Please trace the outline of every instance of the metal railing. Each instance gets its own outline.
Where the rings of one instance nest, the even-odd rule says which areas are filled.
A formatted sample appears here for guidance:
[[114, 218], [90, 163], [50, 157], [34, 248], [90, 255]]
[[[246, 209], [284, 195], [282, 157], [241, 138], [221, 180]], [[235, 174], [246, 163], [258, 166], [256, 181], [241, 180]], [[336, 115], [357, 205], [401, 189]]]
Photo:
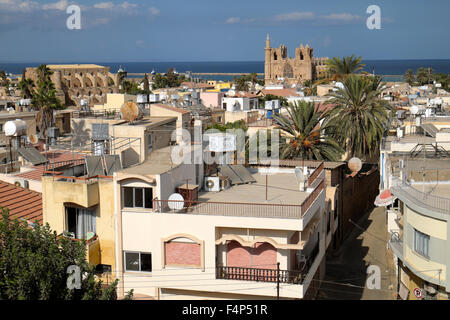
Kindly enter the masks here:
[[249, 203], [239, 202], [225, 202], [201, 201], [163, 200], [153, 199], [153, 212], [176, 213], [185, 213], [211, 215], [233, 216], [252, 217], [277, 218], [302, 218], [320, 194], [325, 189], [325, 180], [321, 178], [321, 181], [300, 205], [286, 204]]
[[428, 194], [420, 191], [411, 186], [408, 182], [397, 179], [392, 179], [397, 183], [392, 187], [392, 191], [394, 191], [394, 194], [403, 193], [407, 196], [410, 201], [418, 205], [427, 206], [425, 207], [436, 209], [441, 212], [450, 214], [450, 198], [446, 198], [438, 196]]
[[69, 165], [73, 166], [82, 165], [85, 163], [85, 159], [75, 159], [73, 160], [69, 160], [54, 162], [49, 162], [45, 164], [45, 171], [50, 171], [59, 168]]
[[75, 118], [96, 118], [115, 119], [120, 119], [120, 113], [121, 113], [120, 109], [103, 109], [101, 110], [81, 110], [73, 111], [72, 116]]
[[308, 185], [311, 185], [322, 172], [324, 169], [324, 162], [321, 162], [321, 163], [313, 172], [308, 179]]
[[266, 282], [274, 282], [294, 284], [302, 284], [305, 277], [304, 273], [300, 271], [296, 270], [285, 270], [269, 269], [265, 269], [246, 267], [222, 266], [216, 266], [216, 279], [237, 280], [245, 281]]

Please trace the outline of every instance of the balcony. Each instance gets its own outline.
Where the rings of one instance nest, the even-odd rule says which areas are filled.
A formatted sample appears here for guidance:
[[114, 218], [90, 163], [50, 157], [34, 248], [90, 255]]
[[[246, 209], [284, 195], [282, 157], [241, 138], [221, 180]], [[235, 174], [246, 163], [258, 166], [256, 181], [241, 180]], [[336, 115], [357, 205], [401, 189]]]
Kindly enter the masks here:
[[[402, 200], [406, 200], [412, 203], [425, 209], [432, 210], [441, 213], [446, 214], [450, 214], [450, 198], [434, 195], [424, 192], [419, 191], [407, 182], [397, 179], [393, 179], [393, 183], [394, 185], [391, 189], [392, 193], [396, 196]], [[436, 185], [432, 191], [436, 193], [441, 192], [441, 194], [445, 194], [447, 192], [446, 185]]]
[[295, 270], [260, 269], [258, 268], [236, 267], [218, 266], [216, 268], [216, 279], [235, 280], [247, 281], [266, 282], [275, 282], [291, 284], [302, 284], [304, 279], [304, 275], [301, 271]]
[[[258, 182], [251, 184], [236, 185], [229, 189], [218, 192], [206, 192], [198, 194], [200, 199], [205, 199], [206, 201], [161, 200], [153, 199], [153, 208], [154, 212], [174, 213], [183, 213], [208, 215], [248, 217], [271, 218], [282, 218], [295, 219], [302, 218], [311, 219], [311, 214], [307, 215], [315, 202], [323, 192], [325, 188], [325, 177], [323, 165], [315, 170], [309, 179], [309, 188], [311, 192], [299, 191], [294, 175], [284, 173], [269, 177], [269, 186], [266, 187], [265, 176], [258, 174], [253, 175]], [[227, 199], [244, 200], [249, 202], [232, 201], [234, 202], [222, 201]]]
[[303, 284], [305, 279], [310, 272], [311, 268], [319, 254], [320, 250], [319, 243], [317, 243], [307, 258], [294, 267], [298, 268], [294, 270], [265, 269], [259, 268], [232, 266], [216, 266], [216, 279], [235, 280], [261, 282], [276, 282], [288, 284]]
[[389, 243], [389, 247], [393, 252], [396, 256], [400, 258], [403, 257], [403, 241], [400, 236], [399, 231], [395, 231], [391, 233], [391, 237]]

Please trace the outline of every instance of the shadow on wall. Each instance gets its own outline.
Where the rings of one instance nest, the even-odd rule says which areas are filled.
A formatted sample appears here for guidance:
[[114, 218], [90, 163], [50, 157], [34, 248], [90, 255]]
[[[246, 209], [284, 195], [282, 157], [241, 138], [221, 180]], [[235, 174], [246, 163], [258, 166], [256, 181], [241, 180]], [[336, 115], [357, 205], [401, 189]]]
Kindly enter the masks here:
[[85, 127], [85, 120], [75, 121], [72, 120], [72, 131], [73, 137], [72, 142], [74, 146], [82, 146], [87, 143], [90, 139], [90, 132], [91, 130]]
[[132, 148], [128, 148], [128, 149], [122, 151], [121, 154], [121, 160], [124, 168], [131, 166], [140, 162], [140, 157], [138, 153], [133, 149]]

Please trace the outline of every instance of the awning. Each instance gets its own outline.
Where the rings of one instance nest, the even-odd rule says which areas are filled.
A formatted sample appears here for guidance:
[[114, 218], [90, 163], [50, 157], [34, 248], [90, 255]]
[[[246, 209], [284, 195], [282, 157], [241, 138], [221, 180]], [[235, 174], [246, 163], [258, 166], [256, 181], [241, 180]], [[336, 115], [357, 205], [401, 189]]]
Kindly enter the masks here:
[[392, 204], [396, 198], [391, 193], [389, 189], [381, 192], [376, 198], [374, 202], [375, 206], [382, 207], [384, 207]]

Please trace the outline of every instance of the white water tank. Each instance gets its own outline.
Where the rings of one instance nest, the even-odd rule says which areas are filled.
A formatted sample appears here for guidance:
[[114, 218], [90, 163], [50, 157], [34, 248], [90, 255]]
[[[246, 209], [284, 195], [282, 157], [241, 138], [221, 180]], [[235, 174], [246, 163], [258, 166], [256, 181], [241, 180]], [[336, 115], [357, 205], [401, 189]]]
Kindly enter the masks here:
[[137, 103], [145, 103], [149, 102], [147, 100], [147, 95], [140, 94], [138, 95], [137, 96]]
[[14, 137], [22, 136], [27, 134], [27, 126], [26, 122], [20, 119], [18, 119], [11, 121], [7, 121], [4, 126], [4, 132], [6, 136], [16, 136]]

